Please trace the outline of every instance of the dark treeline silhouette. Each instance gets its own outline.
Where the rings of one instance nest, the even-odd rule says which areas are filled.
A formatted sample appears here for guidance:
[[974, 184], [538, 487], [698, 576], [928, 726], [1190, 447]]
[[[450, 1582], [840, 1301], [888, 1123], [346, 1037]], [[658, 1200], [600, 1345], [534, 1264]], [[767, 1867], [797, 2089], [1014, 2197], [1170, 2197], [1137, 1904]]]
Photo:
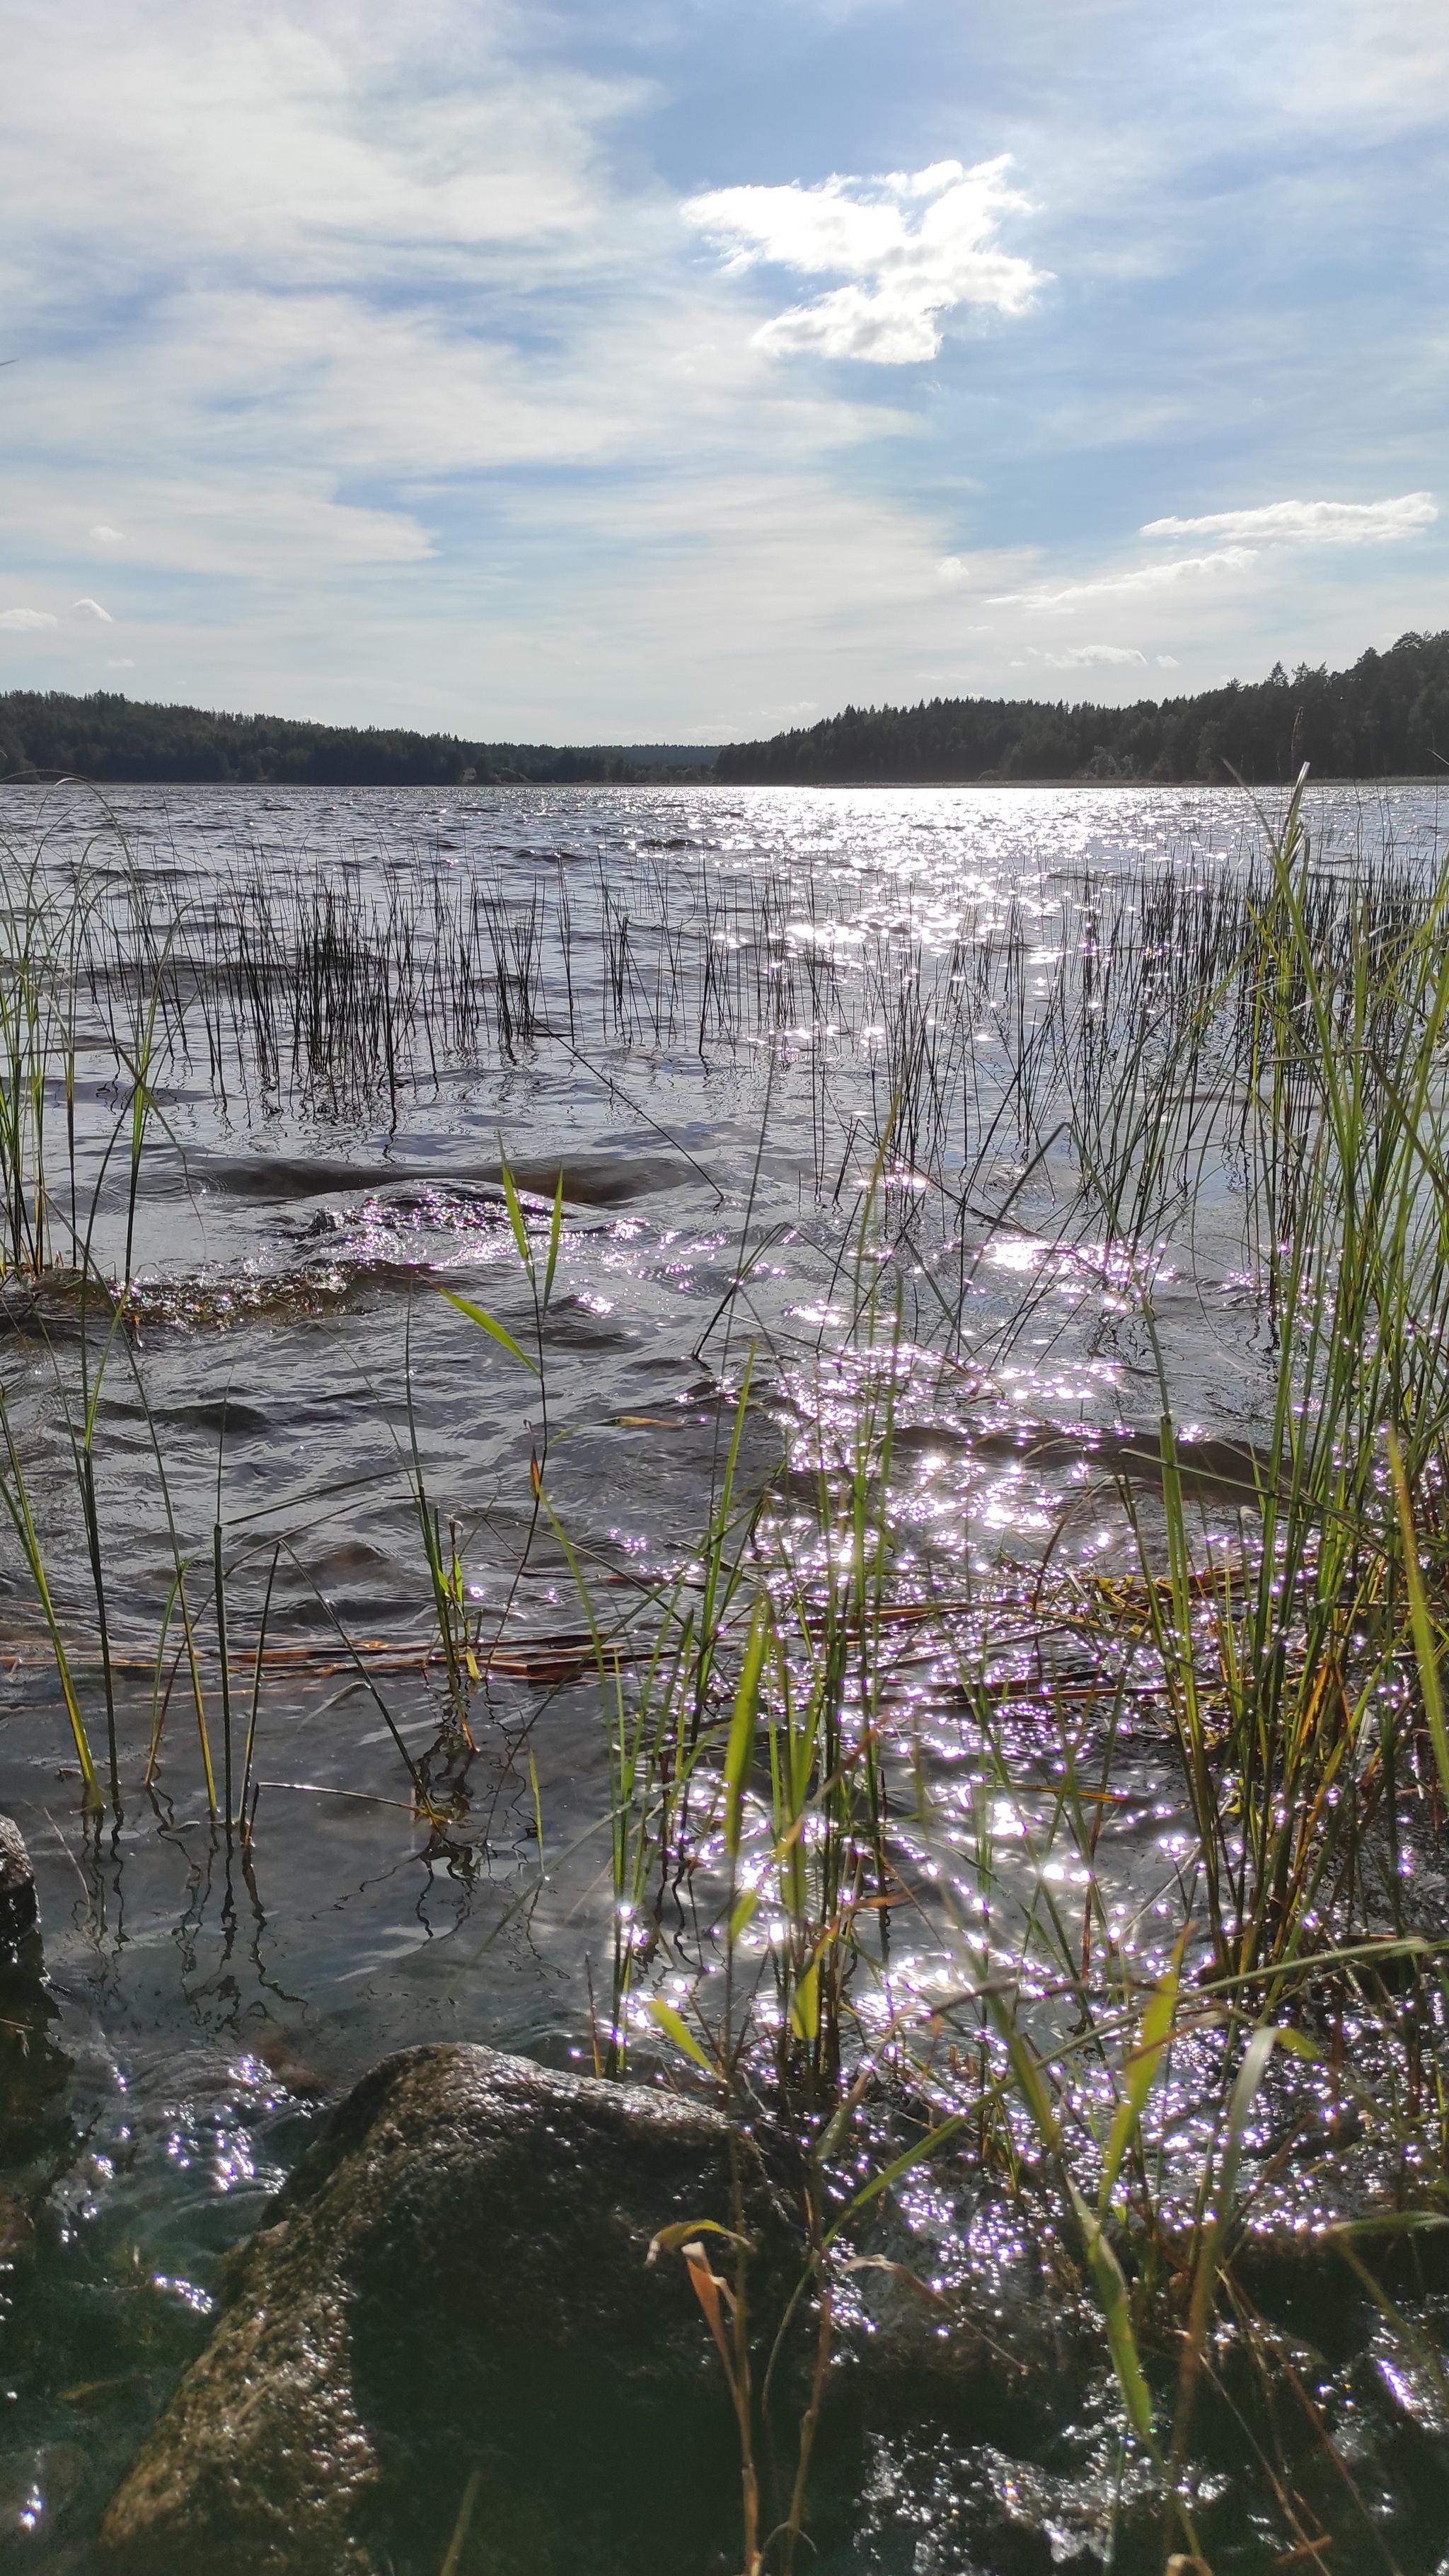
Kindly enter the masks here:
[[811, 727], [721, 749], [667, 745], [574, 747], [478, 742], [399, 729], [362, 729], [135, 702], [119, 694], [0, 693], [0, 776], [72, 774], [108, 783], [263, 782], [347, 786], [688, 781], [712, 777], [730, 783], [1130, 780], [1287, 782], [1305, 760], [1319, 776], [1427, 775], [1449, 768], [1449, 632], [1404, 635], [1384, 654], [1369, 650], [1346, 672], [1277, 666], [1262, 683], [1233, 683], [1195, 696], [1121, 707], [1015, 700], [936, 700], [910, 708], [854, 708]]
[[1088, 778], [1226, 781], [1234, 772], [1256, 786], [1287, 782], [1305, 760], [1317, 776], [1423, 775], [1449, 768], [1449, 630], [1432, 635], [1406, 633], [1384, 654], [1370, 649], [1346, 672], [1277, 666], [1261, 684], [1234, 683], [1196, 696], [1113, 708], [1084, 703], [939, 699], [910, 708], [848, 708], [840, 716], [763, 741], [725, 746], [717, 755], [714, 776], [730, 783], [845, 782], [1057, 781]]
[[686, 746], [558, 748], [538, 745], [486, 744], [398, 729], [345, 728], [271, 717], [232, 715], [183, 706], [142, 704], [115, 692], [87, 695], [14, 691], [0, 695], [0, 777], [29, 772], [74, 775], [106, 783], [200, 783], [231, 780], [317, 785], [416, 786], [522, 781], [555, 783], [684, 779], [709, 773], [713, 753]]

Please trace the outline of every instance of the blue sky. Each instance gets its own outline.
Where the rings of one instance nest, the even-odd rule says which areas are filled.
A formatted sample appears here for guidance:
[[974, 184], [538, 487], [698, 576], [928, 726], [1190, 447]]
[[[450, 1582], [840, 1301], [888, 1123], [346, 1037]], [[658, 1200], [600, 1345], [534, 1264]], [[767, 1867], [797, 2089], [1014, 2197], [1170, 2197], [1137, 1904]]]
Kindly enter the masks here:
[[1440, 0], [1215, 0], [1210, 10], [1172, 0], [637, 0], [568, 6], [267, 0], [11, 0], [1, 221], [0, 686], [123, 689], [134, 696], [550, 741], [731, 739], [813, 719], [842, 705], [955, 693], [1123, 698], [1179, 692], [1449, 625], [1449, 467], [1446, 463], [1449, 17]]

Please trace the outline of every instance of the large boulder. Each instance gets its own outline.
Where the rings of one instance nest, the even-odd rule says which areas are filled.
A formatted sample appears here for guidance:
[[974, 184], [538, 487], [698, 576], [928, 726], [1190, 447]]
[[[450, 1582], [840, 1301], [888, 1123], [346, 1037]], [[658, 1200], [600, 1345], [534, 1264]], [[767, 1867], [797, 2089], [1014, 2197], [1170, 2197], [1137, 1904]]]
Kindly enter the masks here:
[[106, 2512], [103, 2563], [122, 2576], [437, 2576], [469, 2481], [481, 2471], [467, 2556], [495, 2576], [738, 2576], [740, 2457], [723, 2369], [678, 2252], [648, 2262], [651, 2239], [677, 2222], [746, 2223], [762, 2343], [800, 2271], [789, 2207], [715, 2113], [654, 2091], [563, 2074], [473, 2045], [424, 2046], [385, 2061], [355, 2089], [231, 2269], [223, 2316]]

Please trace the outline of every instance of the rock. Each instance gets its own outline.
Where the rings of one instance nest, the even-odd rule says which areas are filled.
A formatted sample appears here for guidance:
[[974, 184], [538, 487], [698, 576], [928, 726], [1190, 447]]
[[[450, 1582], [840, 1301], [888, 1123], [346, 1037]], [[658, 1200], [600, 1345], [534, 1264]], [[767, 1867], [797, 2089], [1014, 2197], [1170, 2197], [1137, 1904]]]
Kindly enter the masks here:
[[654, 2234], [678, 2221], [732, 2223], [732, 2152], [747, 2165], [743, 2205], [766, 2350], [774, 2312], [800, 2276], [793, 2226], [753, 2156], [712, 2112], [648, 2090], [566, 2075], [474, 2045], [423, 2046], [386, 2061], [354, 2090], [230, 2270], [224, 2314], [110, 2505], [101, 2531], [102, 2564], [120, 2576], [401, 2576], [436, 2576], [473, 2472], [482, 2472], [468, 2558], [497, 2576], [738, 2576], [740, 2457], [724, 2374], [678, 2253], [647, 2261]]
[[50, 2032], [59, 2019], [58, 2005], [46, 1985], [34, 1870], [20, 1830], [10, 1817], [0, 1815], [0, 2154], [7, 2158], [23, 2157], [34, 2146], [33, 2127], [69, 2080], [70, 2061], [54, 2044]]
[[0, 1330], [49, 1340], [82, 1338], [87, 1332], [103, 1331], [117, 1313], [117, 1296], [100, 1280], [82, 1270], [60, 1267], [30, 1275], [12, 1274], [0, 1284]]
[[0, 1970], [32, 1969], [38, 1974], [40, 1965], [38, 1942], [39, 1913], [33, 1866], [19, 1828], [9, 1817], [0, 1815]]
[[294, 2047], [292, 2032], [278, 2031], [265, 2033], [255, 2042], [255, 2053], [281, 2085], [299, 2100], [315, 2100], [323, 2098], [329, 2089], [326, 2080]]
[[[902, 1425], [893, 1429], [891, 1447], [894, 1460], [955, 1450], [992, 1463], [1019, 1465], [1035, 1475], [1060, 1475], [1082, 1465], [1109, 1480], [1126, 1479], [1162, 1492], [1165, 1472], [1161, 1430], [1127, 1425], [1086, 1426], [1073, 1430], [1024, 1421], [1011, 1426]], [[1178, 1432], [1173, 1446], [1182, 1493], [1188, 1502], [1257, 1510], [1267, 1492], [1285, 1493], [1284, 1481], [1268, 1452], [1247, 1441]]]

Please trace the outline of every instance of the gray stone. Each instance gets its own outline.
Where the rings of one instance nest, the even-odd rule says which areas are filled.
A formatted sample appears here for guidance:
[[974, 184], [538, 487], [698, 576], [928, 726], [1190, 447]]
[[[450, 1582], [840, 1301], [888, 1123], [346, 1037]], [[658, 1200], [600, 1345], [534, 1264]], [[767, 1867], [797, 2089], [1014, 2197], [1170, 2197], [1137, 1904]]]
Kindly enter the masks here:
[[478, 2046], [423, 2047], [386, 2061], [355, 2089], [231, 2269], [224, 2314], [110, 2505], [102, 2531], [103, 2564], [117, 2576], [385, 2576], [437, 2576], [469, 2477], [482, 2473], [467, 2564], [500, 2576], [738, 2576], [739, 2447], [722, 2369], [678, 2253], [647, 2261], [651, 2238], [675, 2222], [745, 2218], [763, 2338], [799, 2273], [793, 2224], [753, 2156], [711, 2111], [650, 2090], [564, 2075]]
[[39, 1966], [37, 1943], [39, 1916], [33, 1866], [19, 1827], [8, 1817], [0, 1814], [0, 1967]]
[[0, 2156], [21, 2161], [36, 2148], [35, 2125], [69, 2080], [70, 2061], [53, 2043], [52, 2030], [59, 2018], [58, 2007], [46, 1984], [34, 1870], [20, 1830], [11, 1818], [0, 1815]]

